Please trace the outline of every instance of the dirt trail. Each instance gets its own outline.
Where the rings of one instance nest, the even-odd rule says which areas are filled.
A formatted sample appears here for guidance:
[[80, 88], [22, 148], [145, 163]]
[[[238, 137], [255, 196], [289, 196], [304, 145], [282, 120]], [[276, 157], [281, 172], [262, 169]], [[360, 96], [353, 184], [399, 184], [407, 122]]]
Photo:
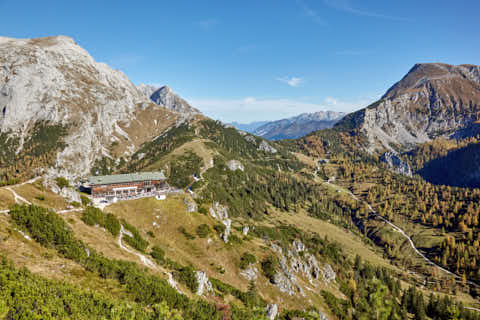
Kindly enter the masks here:
[[142, 262], [143, 263], [148, 267], [152, 268], [153, 269], [157, 269], [156, 264], [148, 258], [142, 254], [136, 252], [123, 245], [122, 240], [122, 239], [124, 235], [131, 236], [133, 235], [128, 231], [124, 229], [123, 225], [121, 225], [120, 234], [118, 239], [118, 243], [119, 247], [125, 251], [126, 251], [139, 257]]
[[6, 189], [10, 191], [13, 195], [16, 203], [20, 204], [21, 203], [27, 203], [25, 204], [31, 205], [31, 202], [30, 202], [16, 193], [11, 187], [6, 187]]
[[[350, 191], [347, 190], [346, 193], [350, 195], [354, 199], [357, 201], [366, 203], [370, 212], [384, 222], [391, 226], [394, 230], [398, 232], [405, 238], [406, 238], [411, 247], [417, 255], [418, 255], [428, 264], [433, 266], [457, 279], [461, 279], [462, 277], [442, 267], [431, 260], [418, 250], [410, 236], [408, 236], [404, 230], [387, 219], [378, 214], [372, 207], [371, 205], [360, 199]], [[467, 283], [480, 289], [480, 285], [467, 279]], [[329, 179], [326, 183], [336, 187], [338, 187], [330, 182]]]

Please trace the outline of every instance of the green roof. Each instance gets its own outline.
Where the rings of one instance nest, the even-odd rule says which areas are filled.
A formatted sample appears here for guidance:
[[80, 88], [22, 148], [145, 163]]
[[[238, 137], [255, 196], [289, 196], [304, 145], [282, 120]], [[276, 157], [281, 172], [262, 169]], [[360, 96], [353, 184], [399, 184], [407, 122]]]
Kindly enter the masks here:
[[118, 183], [125, 183], [141, 181], [152, 180], [167, 180], [163, 172], [142, 172], [140, 173], [120, 174], [116, 175], [94, 176], [89, 176], [89, 183], [93, 185], [115, 184]]

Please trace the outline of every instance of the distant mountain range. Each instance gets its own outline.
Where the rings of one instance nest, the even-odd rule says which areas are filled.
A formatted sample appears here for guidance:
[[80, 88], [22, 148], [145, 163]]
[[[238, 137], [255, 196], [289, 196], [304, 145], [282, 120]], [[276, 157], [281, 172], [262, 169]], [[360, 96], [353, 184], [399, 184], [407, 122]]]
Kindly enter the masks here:
[[297, 116], [289, 118], [273, 121], [267, 121], [253, 122], [248, 124], [232, 123], [237, 129], [245, 131], [270, 140], [293, 139], [301, 137], [313, 131], [330, 128], [342, 118], [346, 114], [342, 112], [326, 111], [321, 111], [313, 113], [303, 113]]

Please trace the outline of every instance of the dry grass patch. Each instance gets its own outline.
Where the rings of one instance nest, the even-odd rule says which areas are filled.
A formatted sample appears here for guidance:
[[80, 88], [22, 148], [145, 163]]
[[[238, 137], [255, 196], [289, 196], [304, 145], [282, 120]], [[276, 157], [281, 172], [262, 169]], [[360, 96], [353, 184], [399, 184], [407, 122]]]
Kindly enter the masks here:
[[292, 152], [293, 155], [301, 162], [309, 166], [310, 167], [315, 167], [315, 159], [304, 154], [295, 152]]
[[[91, 247], [105, 255], [107, 257], [113, 259], [117, 259], [130, 261], [138, 263], [142, 268], [144, 265], [138, 256], [121, 249], [118, 243], [118, 238], [113, 237], [108, 231], [103, 228], [94, 226], [94, 227], [86, 225], [81, 219], [82, 212], [77, 212], [73, 213], [67, 213], [63, 215], [66, 221], [73, 229], [76, 237], [84, 242]], [[123, 241], [122, 244], [125, 246], [129, 246]], [[136, 250], [131, 248], [132, 252]]]
[[0, 210], [5, 210], [9, 208], [10, 206], [15, 204], [15, 202], [13, 194], [8, 190], [4, 188], [3, 188], [1, 189], [0, 190]]
[[13, 188], [16, 193], [32, 203], [33, 204], [43, 207], [58, 210], [62, 210], [67, 208], [68, 204], [63, 197], [62, 197], [43, 187], [42, 183], [37, 181], [36, 183], [32, 184], [26, 184], [19, 186]]
[[165, 163], [172, 159], [172, 157], [176, 156], [180, 156], [185, 154], [191, 152], [195, 154], [200, 157], [203, 161], [203, 168], [209, 168], [214, 155], [214, 151], [207, 147], [205, 144], [208, 140], [204, 139], [200, 139], [192, 141], [186, 143], [172, 151], [171, 153], [164, 157], [160, 160], [150, 165], [145, 169], [152, 171], [164, 169]]
[[356, 254], [360, 255], [363, 259], [377, 265], [383, 266], [392, 269], [396, 269], [389, 261], [378, 255], [370, 248], [356, 235], [325, 221], [308, 216], [305, 212], [295, 214], [275, 213], [272, 217], [283, 224], [291, 224], [302, 230], [315, 233], [322, 237], [327, 237], [330, 241], [334, 241], [340, 244], [346, 254], [353, 258]]
[[[165, 250], [166, 257], [183, 265], [191, 265], [198, 270], [206, 271], [209, 277], [214, 277], [239, 289], [245, 291], [249, 289], [249, 281], [240, 275], [239, 263], [243, 253], [248, 252], [255, 255], [258, 261], [271, 254], [269, 247], [263, 240], [249, 237], [240, 244], [225, 244], [213, 229], [213, 225], [221, 223], [210, 217], [196, 213], [187, 213], [183, 200], [183, 196], [170, 196], [164, 202], [153, 199], [144, 199], [120, 202], [106, 208], [105, 210], [112, 213], [137, 227], [142, 235], [150, 242], [151, 246], [156, 245]], [[303, 297], [292, 297], [282, 293], [265, 278], [261, 274], [261, 268], [258, 262], [256, 267], [259, 271], [259, 277], [255, 283], [258, 291], [266, 299], [281, 302], [283, 306], [290, 308], [302, 308], [306, 305]], [[196, 233], [196, 228], [202, 224], [206, 224], [213, 230], [208, 238], [200, 238]], [[305, 281], [301, 280], [304, 287], [308, 287], [315, 291], [314, 293], [306, 289], [306, 293], [313, 300], [317, 299], [322, 300], [317, 295], [323, 287], [314, 288]], [[189, 234], [194, 235], [195, 239], [189, 240], [179, 231], [179, 227], [183, 227]], [[244, 238], [240, 233], [232, 228], [232, 233], [241, 238]], [[148, 230], [153, 232], [154, 238], [147, 235]], [[234, 225], [241, 226], [237, 221]]]
[[55, 249], [48, 249], [42, 246], [33, 240], [28, 240], [10, 224], [7, 214], [0, 216], [0, 252], [11, 260], [16, 267], [25, 267], [30, 271], [41, 276], [48, 278], [66, 282], [77, 285], [83, 288], [99, 291], [111, 297], [123, 298], [127, 296], [126, 291], [114, 280], [106, 280], [101, 278], [96, 275], [85, 270], [82, 266], [71, 260], [60, 257]]

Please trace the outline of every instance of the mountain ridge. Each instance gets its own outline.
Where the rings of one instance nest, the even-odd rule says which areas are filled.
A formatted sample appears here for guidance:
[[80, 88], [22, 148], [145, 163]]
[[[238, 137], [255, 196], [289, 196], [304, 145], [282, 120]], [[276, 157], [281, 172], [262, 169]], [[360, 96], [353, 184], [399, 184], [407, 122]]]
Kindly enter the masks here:
[[365, 147], [371, 152], [378, 150], [400, 151], [402, 149], [411, 149], [417, 144], [427, 142], [438, 137], [451, 137], [460, 129], [464, 128], [477, 119], [480, 108], [480, 67], [472, 65], [462, 65], [458, 66], [435, 63], [415, 64], [404, 77], [396, 83], [376, 102], [365, 108], [348, 115], [336, 125], [337, 128], [347, 130], [355, 130], [366, 137], [367, 143]]
[[[249, 124], [244, 124], [232, 123], [236, 128], [242, 130], [241, 128], [249, 129], [245, 131], [270, 140], [293, 139], [301, 137], [313, 131], [319, 130], [332, 127], [337, 122], [346, 114], [342, 112], [328, 111], [319, 111], [311, 113], [303, 113], [293, 117], [278, 120], [261, 122], [256, 122]], [[251, 124], [255, 124], [252, 127]]]
[[[35, 159], [48, 156], [50, 165], [46, 166], [39, 163], [32, 166], [24, 174], [32, 174], [32, 167], [38, 166], [54, 175], [60, 173], [71, 178], [88, 174], [95, 161], [102, 157], [118, 158], [131, 156], [140, 145], [187, 118], [181, 113], [167, 109], [152, 102], [139, 91], [122, 72], [95, 61], [86, 50], [77, 45], [73, 39], [65, 36], [56, 36], [36, 39], [17, 39], [4, 37], [0, 39], [0, 78], [0, 128], [3, 144], [12, 165], [1, 170], [0, 175], [11, 177], [18, 175], [14, 169], [16, 156], [30, 154]], [[54, 129], [50, 134], [56, 135], [54, 139], [45, 135], [50, 126], [60, 126], [65, 128], [60, 137]], [[45, 138], [52, 140], [52, 147], [47, 150], [43, 147]], [[32, 141], [33, 133], [37, 132], [37, 142]], [[37, 147], [33, 150], [26, 150], [33, 144]], [[27, 158], [22, 156], [18, 165]], [[179, 101], [169, 93], [174, 102]]]

